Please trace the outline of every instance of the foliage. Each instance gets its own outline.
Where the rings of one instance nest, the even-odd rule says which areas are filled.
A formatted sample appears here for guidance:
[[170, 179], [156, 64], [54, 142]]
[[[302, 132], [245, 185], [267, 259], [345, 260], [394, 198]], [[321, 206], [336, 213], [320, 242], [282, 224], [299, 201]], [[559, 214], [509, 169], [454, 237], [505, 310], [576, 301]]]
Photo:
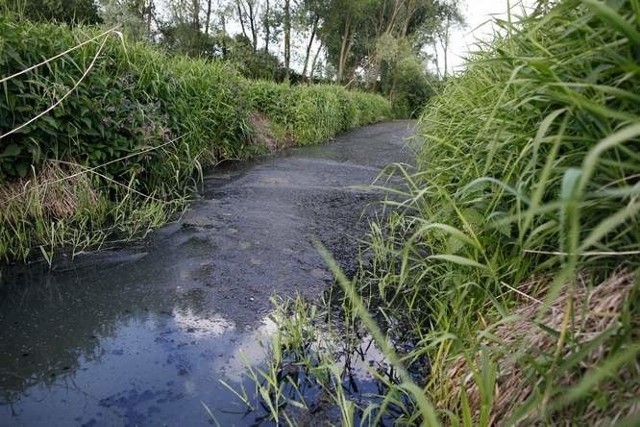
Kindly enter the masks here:
[[160, 27], [159, 31], [161, 36], [160, 46], [169, 53], [176, 54], [180, 54], [196, 58], [201, 57], [211, 57], [215, 55], [215, 45], [213, 37], [193, 28], [189, 23], [176, 23], [174, 24], [166, 24]]
[[241, 35], [235, 37], [219, 36], [220, 45], [223, 46], [221, 58], [227, 60], [236, 67], [241, 74], [249, 79], [279, 81], [283, 81], [285, 72], [284, 68], [276, 56], [264, 50], [254, 50], [249, 39]]
[[414, 58], [410, 57], [402, 60], [398, 63], [393, 71], [394, 90], [390, 93], [391, 101], [394, 107], [395, 116], [401, 118], [416, 118], [420, 116], [426, 106], [428, 101], [436, 92], [436, 82], [434, 78], [424, 71], [422, 64]]
[[344, 83], [357, 79], [356, 70], [363, 69], [375, 82], [380, 73], [378, 50], [380, 43], [390, 39], [403, 41], [410, 44], [414, 54], [419, 53], [434, 29], [432, 23], [445, 18], [440, 12], [445, 6], [457, 12], [457, 5], [451, 5], [446, 1], [404, 0], [332, 0], [310, 2], [310, 8], [323, 18], [319, 33], [320, 38], [327, 49], [327, 58], [337, 71], [337, 81]]
[[52, 21], [71, 24], [94, 24], [102, 22], [98, 12], [98, 3], [94, 0], [42, 0], [38, 1], [26, 0], [6, 0], [6, 4], [9, 9], [28, 19], [45, 22]]
[[[404, 186], [394, 185], [387, 206], [396, 210], [372, 226], [361, 270], [351, 282], [336, 272], [344, 296], [323, 311], [342, 313], [343, 325], [335, 327], [335, 337], [359, 324], [370, 332], [402, 378], [385, 380], [384, 402], [375, 407], [340, 401], [334, 387], [331, 396], [344, 412], [360, 414], [364, 423], [377, 423], [377, 410], [395, 414], [398, 424], [417, 424], [435, 416], [446, 425], [541, 424], [594, 425], [637, 423], [640, 374], [637, 362], [640, 351], [640, 308], [637, 297], [640, 286], [640, 188], [638, 184], [640, 131], [640, 71], [637, 59], [640, 37], [637, 1], [565, 0], [516, 24], [502, 23], [506, 35], [472, 58], [462, 76], [449, 80], [444, 91], [424, 110], [418, 131], [423, 142], [416, 171], [400, 166], [388, 169], [403, 178]], [[425, 383], [408, 381], [403, 371], [418, 361], [430, 372]], [[322, 359], [324, 368], [337, 364], [334, 354], [320, 351], [321, 355], [307, 356], [300, 369], [320, 369], [311, 362]], [[286, 324], [281, 336], [312, 325], [309, 319], [305, 325]], [[410, 396], [414, 405], [399, 405], [397, 395]]]
[[425, 69], [420, 58], [410, 47], [407, 39], [397, 39], [389, 34], [385, 34], [378, 39], [376, 49], [376, 55], [380, 65], [380, 75], [368, 76], [375, 79], [381, 91], [387, 95], [392, 103], [395, 116], [401, 118], [417, 118], [428, 101], [435, 92], [434, 88], [435, 80]]
[[[433, 11], [430, 15], [417, 35], [418, 44], [431, 44], [434, 55], [432, 59], [439, 77], [445, 79], [448, 74], [448, 59], [451, 31], [454, 27], [459, 27], [465, 25], [465, 21], [460, 10], [460, 0], [449, 0], [437, 3]], [[442, 53], [442, 58], [438, 57], [440, 49]]]
[[391, 115], [388, 103], [380, 96], [355, 91], [351, 92], [334, 85], [290, 86], [263, 81], [257, 81], [250, 86], [249, 93], [250, 102], [253, 109], [267, 115], [272, 122], [295, 140], [302, 144], [316, 143], [336, 134], [359, 126], [376, 122]]
[[[44, 235], [51, 242], [50, 229], [45, 226], [23, 231], [19, 224], [61, 222], [61, 229], [74, 231], [74, 224], [84, 224], [81, 228], [91, 235], [92, 229], [105, 238], [104, 228], [112, 221], [122, 222], [124, 216], [118, 206], [124, 203], [128, 209], [149, 205], [152, 213], [165, 202], [167, 216], [181, 205], [174, 200], [181, 200], [192, 191], [202, 167], [227, 159], [242, 159], [268, 151], [266, 146], [256, 146], [252, 139], [253, 129], [249, 118], [256, 110], [265, 113], [268, 119], [283, 126], [283, 135], [297, 143], [314, 143], [354, 126], [356, 122], [344, 123], [345, 109], [357, 107], [345, 89], [331, 86], [297, 87], [272, 83], [276, 96], [269, 96], [268, 83], [247, 81], [225, 62], [168, 55], [143, 44], [130, 42], [113, 32], [100, 33], [94, 28], [81, 27], [74, 30], [52, 24], [34, 24], [27, 21], [13, 21], [6, 16], [0, 18], [0, 67], [4, 79], [0, 107], [0, 183], [5, 186], [38, 181], [39, 174], [50, 164], [76, 165], [68, 180], [79, 174], [92, 176], [87, 185], [98, 194], [92, 200], [110, 206], [93, 210], [80, 203], [82, 222], [73, 215], [61, 216], [42, 205], [42, 200], [31, 193], [7, 195], [7, 200], [24, 200], [25, 211], [15, 203], [4, 203], [2, 213], [7, 231], [13, 227], [15, 232], [0, 235], [0, 256], [25, 257], [32, 245], [24, 246], [30, 240], [40, 245]], [[370, 105], [356, 104], [369, 110], [362, 124], [388, 116], [388, 105], [382, 98], [371, 95], [356, 95], [371, 100]], [[47, 58], [53, 58], [41, 66], [21, 72]], [[154, 212], [153, 225], [162, 222]]]
[[100, 0], [101, 5], [100, 16], [106, 26], [110, 28], [117, 26], [128, 38], [138, 41], [150, 41], [152, 34], [152, 22], [156, 14], [156, 9], [155, 0]]
[[[109, 163], [101, 171], [121, 182], [139, 181], [143, 190], [146, 183], [160, 183], [174, 178], [177, 170], [190, 174], [190, 168], [185, 169], [175, 154], [189, 147], [193, 161], [199, 159], [204, 153], [205, 131], [219, 135], [219, 155], [235, 155], [243, 134], [243, 117], [233, 105], [239, 98], [240, 78], [224, 66], [197, 61], [176, 60], [171, 62], [162, 54], [140, 45], [130, 44], [126, 49], [118, 37], [108, 33], [94, 43], [89, 43], [48, 64], [9, 80], [5, 84], [0, 109], [4, 110], [0, 126], [5, 132], [26, 123], [35, 115], [57, 102], [69, 91], [71, 95], [48, 114], [3, 139], [3, 153], [1, 173], [4, 178], [23, 176], [47, 158], [72, 159], [90, 168]], [[2, 67], [8, 75], [53, 56], [96, 34], [85, 29], [74, 33], [52, 24], [35, 25], [5, 21], [2, 25], [5, 54], [2, 59]], [[130, 162], [113, 162], [118, 159], [155, 147], [160, 147]], [[198, 99], [207, 99], [202, 109], [193, 107]], [[180, 141], [164, 146], [168, 141], [179, 136]], [[209, 114], [212, 108], [217, 109], [217, 117]]]

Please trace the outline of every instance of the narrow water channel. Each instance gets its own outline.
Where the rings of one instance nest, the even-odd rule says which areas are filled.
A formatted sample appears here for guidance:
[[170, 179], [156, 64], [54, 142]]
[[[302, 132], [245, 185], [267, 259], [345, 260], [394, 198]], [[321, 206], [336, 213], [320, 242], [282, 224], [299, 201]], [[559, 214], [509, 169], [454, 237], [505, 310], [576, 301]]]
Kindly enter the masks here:
[[367, 127], [341, 136], [329, 144], [292, 149], [277, 157], [214, 170], [205, 177], [202, 197], [177, 221], [158, 230], [143, 242], [116, 250], [83, 254], [72, 260], [58, 262], [51, 270], [43, 262], [24, 266], [5, 266], [0, 269], [0, 426], [160, 426], [193, 426], [213, 424], [204, 407], [208, 407], [221, 425], [251, 425], [256, 419], [221, 381], [240, 387], [245, 365], [260, 366], [266, 354], [262, 345], [277, 327], [269, 319], [271, 295], [291, 296], [299, 292], [312, 299], [320, 295], [332, 278], [311, 243], [312, 238], [320, 239], [346, 269], [353, 268], [357, 241], [367, 231], [367, 214], [381, 193], [364, 189], [387, 163], [408, 161], [407, 139], [413, 132], [414, 123], [397, 121]]

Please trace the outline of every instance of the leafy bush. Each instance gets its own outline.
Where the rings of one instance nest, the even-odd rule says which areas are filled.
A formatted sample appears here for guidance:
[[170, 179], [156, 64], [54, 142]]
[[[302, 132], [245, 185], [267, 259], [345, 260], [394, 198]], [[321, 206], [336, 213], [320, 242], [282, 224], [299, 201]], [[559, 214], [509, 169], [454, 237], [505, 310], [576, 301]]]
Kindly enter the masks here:
[[[565, 1], [546, 16], [531, 20], [518, 36], [499, 40], [491, 51], [476, 56], [462, 76], [450, 83], [422, 118], [422, 134], [426, 140], [420, 156], [422, 167], [429, 170], [428, 186], [439, 191], [430, 192], [431, 202], [444, 208], [437, 214], [451, 217], [455, 206], [461, 206], [479, 227], [478, 238], [485, 242], [488, 258], [521, 256], [523, 250], [560, 252], [615, 251], [637, 247], [640, 237], [637, 212], [640, 207], [635, 201], [635, 177], [640, 169], [639, 144], [640, 105], [637, 95], [640, 84], [640, 74], [634, 64], [640, 44], [637, 18], [629, 2], [624, 2], [615, 10], [596, 2], [578, 7], [578, 1]], [[617, 215], [621, 222], [603, 228], [607, 219]], [[528, 263], [538, 265], [531, 257], [542, 261], [548, 257], [530, 255]], [[560, 259], [543, 264], [548, 268], [556, 267]], [[563, 204], [575, 201], [569, 212]]]
[[435, 93], [434, 86], [437, 82], [431, 76], [425, 73], [423, 65], [414, 57], [409, 57], [399, 61], [394, 70], [394, 85], [391, 95], [391, 100], [395, 116], [401, 118], [418, 118], [422, 113], [423, 109], [429, 100]]
[[353, 96], [357, 112], [355, 124], [359, 125], [376, 122], [386, 117], [391, 117], [392, 115], [391, 107], [387, 100], [379, 96], [375, 96], [362, 92], [355, 92]]
[[357, 126], [376, 122], [390, 116], [390, 108], [388, 102], [383, 98], [377, 95], [347, 90], [339, 86], [331, 85], [301, 85], [291, 86], [264, 81], [256, 81], [249, 84], [249, 98], [252, 109], [265, 114], [275, 125], [283, 127], [292, 137], [297, 142], [301, 144], [316, 143], [337, 133], [351, 129]]
[[[443, 93], [432, 100], [421, 117], [420, 134], [423, 140], [418, 173], [405, 175], [408, 189], [402, 211], [374, 231], [375, 269], [363, 283], [363, 296], [374, 292], [391, 318], [405, 318], [420, 341], [404, 360], [416, 360], [427, 354], [433, 373], [425, 389], [443, 419], [455, 423], [487, 425], [498, 419], [506, 425], [548, 423], [591, 425], [634, 416], [632, 397], [640, 391], [640, 373], [632, 361], [638, 359], [638, 304], [623, 302], [637, 292], [640, 245], [639, 158], [640, 136], [640, 70], [637, 65], [640, 36], [637, 5], [630, 1], [609, 2], [568, 0], [557, 3], [548, 13], [535, 15], [514, 26], [504, 23], [505, 36], [474, 56], [461, 76], [449, 80]], [[608, 304], [608, 321], [598, 320], [597, 304]]]
[[[217, 157], [236, 156], [241, 149], [246, 114], [242, 100], [242, 79], [222, 65], [195, 60], [170, 60], [164, 55], [143, 45], [130, 44], [125, 47], [114, 34], [104, 36], [36, 69], [6, 81], [0, 106], [1, 116], [0, 129], [5, 133], [27, 122], [71, 91], [71, 95], [50, 112], [2, 141], [3, 156], [0, 160], [0, 176], [7, 179], [26, 175], [32, 165], [36, 167], [46, 159], [74, 160], [88, 167], [104, 165], [101, 171], [125, 183], [137, 182], [150, 191], [169, 179], [179, 188], [201, 157], [207, 162]], [[5, 53], [0, 61], [4, 75], [10, 75], [66, 50], [95, 35], [95, 31], [85, 29], [72, 32], [57, 25], [18, 23], [5, 20], [0, 23]], [[116, 161], [127, 156], [136, 156], [127, 161]], [[216, 135], [215, 145], [211, 143], [210, 135]], [[74, 87], [88, 69], [86, 77]], [[168, 142], [178, 137], [178, 142]]]

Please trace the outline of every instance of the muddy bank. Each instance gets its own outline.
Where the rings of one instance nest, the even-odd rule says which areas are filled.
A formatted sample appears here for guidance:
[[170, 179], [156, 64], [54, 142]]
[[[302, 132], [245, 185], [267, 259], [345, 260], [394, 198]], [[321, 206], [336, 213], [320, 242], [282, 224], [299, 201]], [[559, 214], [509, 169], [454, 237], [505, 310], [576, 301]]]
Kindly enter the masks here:
[[178, 221], [155, 232], [150, 238], [126, 249], [81, 255], [72, 261], [58, 263], [51, 271], [41, 264], [3, 269], [0, 283], [0, 425], [73, 425], [205, 425], [209, 422], [202, 403], [208, 406], [222, 425], [250, 425], [253, 416], [243, 414], [244, 407], [219, 381], [240, 385], [243, 362], [258, 366], [265, 354], [260, 342], [277, 327], [268, 319], [271, 295], [290, 296], [298, 291], [311, 298], [318, 297], [332, 278], [310, 242], [313, 237], [323, 241], [346, 270], [353, 268], [357, 241], [367, 230], [367, 216], [375, 213], [374, 205], [382, 194], [365, 188], [387, 163], [409, 160], [405, 138], [412, 133], [412, 122], [394, 122], [367, 127], [342, 136], [331, 144], [293, 149], [279, 157], [217, 169], [206, 176], [202, 196]]

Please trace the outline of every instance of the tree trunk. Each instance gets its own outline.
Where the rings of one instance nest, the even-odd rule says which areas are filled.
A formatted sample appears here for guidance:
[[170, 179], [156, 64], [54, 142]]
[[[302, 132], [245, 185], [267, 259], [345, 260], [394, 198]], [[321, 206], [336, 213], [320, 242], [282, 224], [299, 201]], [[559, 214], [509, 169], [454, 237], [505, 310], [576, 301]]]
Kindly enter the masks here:
[[253, 52], [255, 53], [257, 49], [258, 38], [256, 20], [254, 6], [253, 2], [250, 0], [246, 2], [247, 4], [249, 12], [249, 22], [252, 35]]
[[442, 77], [442, 74], [440, 69], [439, 58], [438, 49], [438, 45], [434, 39], [433, 45], [434, 51], [434, 58], [435, 62], [436, 70], [438, 77]]
[[143, 11], [143, 15], [146, 14], [146, 33], [147, 39], [151, 39], [151, 25], [153, 14], [155, 8], [154, 5], [153, 0], [149, 0], [148, 7], [146, 3], [142, 6], [146, 6]]
[[342, 83], [344, 78], [344, 69], [346, 65], [346, 59], [351, 46], [350, 37], [351, 16], [352, 15], [348, 14], [345, 20], [345, 24], [341, 48], [340, 55], [338, 63], [338, 72], [337, 79], [339, 83]]
[[449, 35], [450, 21], [450, 17], [451, 16], [447, 15], [446, 25], [444, 37], [444, 42], [443, 46], [444, 50], [443, 56], [444, 64], [444, 77], [446, 78], [448, 71], [448, 55]]
[[206, 23], [205, 21], [205, 34], [209, 35], [210, 27], [211, 12], [212, 6], [212, 0], [207, 0]]
[[285, 35], [284, 46], [284, 60], [285, 74], [284, 81], [289, 83], [290, 77], [290, 53], [291, 48], [290, 44], [291, 28], [290, 3], [290, 0], [285, 0], [284, 5], [284, 31]]
[[236, 0], [236, 2], [238, 17], [240, 23], [243, 36], [248, 39], [245, 26], [244, 24], [244, 20], [241, 2], [241, 0]]
[[316, 66], [319, 55], [322, 49], [322, 44], [320, 44], [315, 54], [311, 65], [311, 69], [309, 71], [309, 81], [313, 81]]
[[193, 27], [196, 31], [200, 31], [200, 0], [192, 0], [192, 23]]
[[396, 0], [394, 6], [392, 14], [387, 26], [386, 33], [390, 35], [394, 27], [403, 2], [400, 0]]
[[269, 18], [270, 10], [270, 1], [266, 0], [265, 9], [264, 22], [265, 32], [265, 36], [264, 40], [265, 44], [265, 52], [268, 53], [269, 51], [270, 29], [270, 16]]
[[304, 78], [306, 75], [309, 61], [313, 42], [314, 41], [319, 22], [320, 16], [316, 14], [312, 28], [311, 36], [310, 36], [306, 51], [303, 70], [302, 74]]

